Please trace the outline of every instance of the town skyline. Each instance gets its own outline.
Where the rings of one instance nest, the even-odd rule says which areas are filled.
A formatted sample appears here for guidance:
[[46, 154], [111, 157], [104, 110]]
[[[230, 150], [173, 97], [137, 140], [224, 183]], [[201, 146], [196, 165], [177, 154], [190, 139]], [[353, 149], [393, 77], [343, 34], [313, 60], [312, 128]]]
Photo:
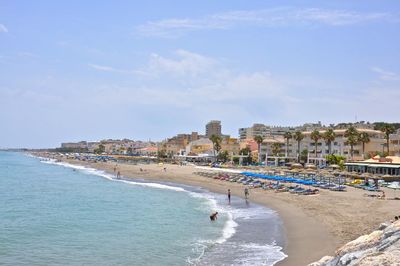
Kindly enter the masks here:
[[242, 139], [240, 130], [250, 128], [256, 125], [261, 125], [272, 129], [277, 128], [281, 131], [278, 135], [288, 131], [292, 132], [299, 131], [311, 131], [315, 129], [323, 130], [329, 128], [346, 128], [353, 126], [373, 129], [374, 125], [383, 124], [391, 124], [395, 126], [396, 130], [400, 127], [400, 122], [394, 122], [394, 123], [383, 121], [369, 122], [371, 121], [342, 122], [335, 124], [333, 123], [325, 124], [320, 121], [303, 123], [299, 125], [274, 125], [257, 122], [248, 123], [246, 126], [236, 128], [236, 133], [230, 134], [224, 130], [223, 121], [217, 120], [210, 120], [202, 125], [203, 129], [198, 130], [188, 129], [178, 132], [174, 132], [170, 135], [164, 137], [160, 139], [153, 139], [149, 138], [145, 139], [136, 138], [132, 136], [113, 137], [105, 136], [97, 139], [91, 138], [87, 139], [79, 138], [71, 140], [65, 139], [60, 141], [53, 146], [42, 147], [16, 146], [0, 146], [0, 149], [51, 149], [59, 147], [60, 143], [68, 143], [89, 142], [97, 143], [103, 141], [125, 140], [149, 143], [161, 143], [169, 139], [174, 136], [185, 134], [195, 133], [202, 138], [209, 138], [206, 132], [207, 124], [211, 122], [216, 121], [221, 123], [221, 136], [225, 136], [231, 138], [238, 139], [238, 140]]

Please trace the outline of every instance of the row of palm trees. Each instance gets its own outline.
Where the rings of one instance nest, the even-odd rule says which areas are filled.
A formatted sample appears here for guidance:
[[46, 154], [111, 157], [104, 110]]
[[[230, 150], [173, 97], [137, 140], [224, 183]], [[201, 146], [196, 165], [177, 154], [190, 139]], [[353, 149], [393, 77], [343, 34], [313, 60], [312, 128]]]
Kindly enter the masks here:
[[[365, 155], [365, 144], [370, 143], [370, 138], [367, 132], [359, 132], [355, 127], [351, 126], [346, 130], [344, 135], [347, 139], [345, 144], [350, 146], [351, 159], [354, 155], [354, 147], [360, 143], [362, 143], [362, 151]], [[328, 153], [331, 154], [332, 152], [331, 147], [336, 137], [336, 135], [333, 129], [329, 129], [321, 134], [317, 129], [310, 133], [310, 138], [314, 141], [315, 151], [315, 157], [317, 157], [317, 146], [320, 139], [325, 140], [328, 146]], [[300, 149], [300, 145], [305, 136], [301, 131], [297, 131], [293, 134], [287, 131], [284, 135], [285, 140], [286, 138], [286, 157], [288, 153], [289, 140], [293, 138], [293, 139], [297, 141], [298, 161], [299, 159]], [[390, 149], [389, 145], [390, 141], [390, 134], [393, 134], [395, 132], [395, 128], [389, 124], [385, 124], [379, 128], [385, 135], [387, 151], [388, 155]]]
[[[336, 136], [335, 131], [334, 133], [333, 129], [328, 129], [328, 130], [321, 134], [318, 130], [315, 130], [311, 133], [310, 138], [314, 141], [315, 149], [315, 157], [317, 157], [317, 146], [320, 139], [324, 139], [328, 145], [328, 150], [330, 155], [331, 153], [331, 145], [334, 140], [335, 140]], [[301, 131], [297, 131], [292, 134], [291, 132], [287, 132], [283, 135], [286, 141], [286, 157], [288, 154], [289, 141], [293, 138], [296, 142], [297, 140], [298, 161], [300, 158], [300, 145], [305, 136]]]
[[[350, 146], [351, 159], [354, 155], [354, 147], [360, 143], [362, 143], [362, 149], [363, 155], [365, 152], [365, 144], [370, 143], [370, 138], [367, 132], [359, 132], [355, 127], [351, 126], [345, 132], [343, 136], [347, 138], [345, 144]], [[323, 139], [327, 143], [328, 147], [328, 153], [332, 155], [332, 143], [336, 138], [336, 134], [333, 129], [327, 129], [323, 134], [316, 129], [311, 132], [310, 138], [314, 141], [315, 151], [315, 157], [317, 157], [317, 148], [319, 140]], [[292, 134], [291, 132], [285, 132], [284, 137], [286, 141], [286, 158], [288, 155], [289, 140], [293, 138], [297, 143], [297, 158], [300, 162], [300, 149], [301, 141], [306, 137], [301, 131], [297, 131]], [[385, 135], [387, 151], [388, 155], [389, 153], [390, 134], [392, 134], [395, 132], [395, 128], [389, 124], [384, 124], [380, 129]], [[214, 151], [214, 155], [219, 153], [221, 146], [222, 138], [213, 134], [210, 138], [213, 144]], [[263, 142], [263, 137], [258, 135], [254, 137], [254, 139], [258, 146], [258, 161], [261, 162], [261, 145]], [[281, 143], [274, 143], [272, 148], [274, 152], [278, 153], [281, 147]]]

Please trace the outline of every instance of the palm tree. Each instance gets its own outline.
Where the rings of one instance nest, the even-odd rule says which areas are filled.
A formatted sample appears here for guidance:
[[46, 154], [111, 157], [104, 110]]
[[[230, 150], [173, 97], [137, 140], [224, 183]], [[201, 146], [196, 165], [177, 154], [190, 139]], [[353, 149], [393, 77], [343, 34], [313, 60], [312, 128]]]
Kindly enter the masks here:
[[347, 137], [347, 142], [346, 140], [347, 145], [351, 145], [350, 146], [351, 159], [353, 159], [354, 149], [354, 145], [357, 145], [359, 142], [359, 133], [355, 127], [351, 126], [345, 132], [344, 136]]
[[296, 140], [298, 145], [297, 152], [298, 162], [300, 162], [300, 144], [301, 142], [304, 138], [304, 136], [302, 132], [300, 131], [296, 131], [293, 136], [295, 140]]
[[281, 149], [282, 145], [282, 143], [276, 142], [272, 144], [272, 153], [276, 156], [278, 155]]
[[336, 135], [333, 129], [328, 129], [327, 131], [323, 133], [323, 139], [327, 142], [328, 146], [328, 153], [331, 154], [331, 146], [333, 141], [335, 140], [336, 136]]
[[213, 148], [214, 156], [216, 156], [219, 152], [221, 148], [221, 141], [222, 141], [221, 137], [213, 134], [209, 139], [211, 140], [213, 144]]
[[390, 138], [390, 134], [393, 134], [395, 132], [395, 128], [391, 124], [385, 123], [381, 128], [380, 130], [383, 132], [384, 132], [386, 141], [387, 150], [388, 156], [390, 151], [389, 146]]
[[288, 154], [289, 140], [294, 137], [292, 135], [288, 130], [286, 133], [285, 131], [284, 137], [286, 140], [286, 157], [288, 157]]
[[320, 132], [316, 129], [311, 133], [310, 138], [314, 141], [315, 149], [315, 158], [317, 158], [317, 150], [318, 144], [319, 138], [320, 140], [322, 136], [321, 136]]
[[359, 134], [359, 140], [362, 144], [362, 148], [363, 156], [365, 155], [365, 144], [370, 142], [370, 138], [368, 134], [369, 133], [363, 132]]
[[254, 135], [254, 140], [258, 145], [258, 161], [260, 164], [261, 160], [261, 145], [263, 141], [263, 137], [262, 136], [256, 135], [255, 137]]

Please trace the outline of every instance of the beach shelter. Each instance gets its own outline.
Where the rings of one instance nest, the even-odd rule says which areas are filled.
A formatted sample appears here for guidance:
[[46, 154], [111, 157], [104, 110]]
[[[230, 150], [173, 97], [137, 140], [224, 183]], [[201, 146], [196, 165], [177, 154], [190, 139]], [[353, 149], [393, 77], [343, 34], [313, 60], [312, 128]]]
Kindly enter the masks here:
[[329, 168], [336, 169], [340, 168], [340, 166], [336, 164], [331, 164], [333, 165], [329, 165]]
[[292, 169], [297, 168], [303, 168], [303, 166], [299, 163], [293, 163], [291, 166]]

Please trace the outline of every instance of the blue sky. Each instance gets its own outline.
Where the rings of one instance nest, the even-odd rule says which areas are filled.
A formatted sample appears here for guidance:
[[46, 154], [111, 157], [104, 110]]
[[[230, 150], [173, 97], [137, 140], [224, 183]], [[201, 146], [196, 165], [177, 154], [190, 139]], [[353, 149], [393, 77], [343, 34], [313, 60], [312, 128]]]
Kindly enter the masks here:
[[160, 140], [178, 133], [197, 131], [203, 134], [205, 122], [214, 119], [222, 120], [224, 133], [236, 136], [238, 128], [260, 122], [272, 125], [296, 125], [308, 122], [321, 121], [325, 124], [358, 120], [399, 122], [400, 90], [400, 3], [396, 1], [274, 1], [223, 0], [180, 1], [138, 1], [0, 1], [0, 147], [54, 147], [63, 141], [96, 140], [107, 138], [123, 138]]

